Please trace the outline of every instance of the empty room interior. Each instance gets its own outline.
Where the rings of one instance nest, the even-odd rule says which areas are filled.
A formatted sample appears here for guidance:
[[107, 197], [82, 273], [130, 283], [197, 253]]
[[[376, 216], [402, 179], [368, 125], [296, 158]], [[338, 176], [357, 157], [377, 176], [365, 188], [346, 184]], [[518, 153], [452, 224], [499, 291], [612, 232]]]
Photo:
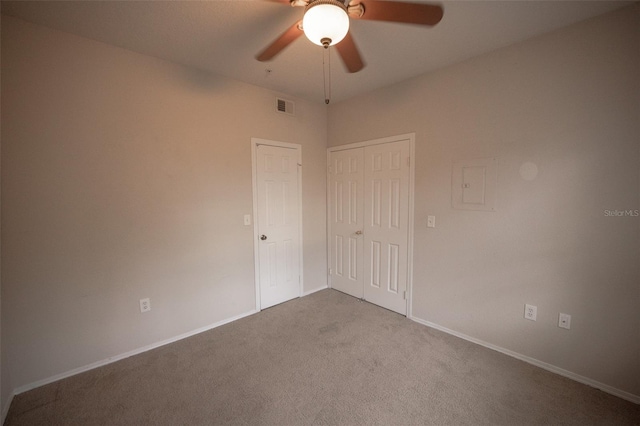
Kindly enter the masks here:
[[[640, 424], [640, 3], [631, 1], [327, 1], [78, 2], [1, 1], [1, 208], [0, 401], [5, 424]], [[313, 37], [311, 14], [325, 6], [349, 22], [342, 35]]]

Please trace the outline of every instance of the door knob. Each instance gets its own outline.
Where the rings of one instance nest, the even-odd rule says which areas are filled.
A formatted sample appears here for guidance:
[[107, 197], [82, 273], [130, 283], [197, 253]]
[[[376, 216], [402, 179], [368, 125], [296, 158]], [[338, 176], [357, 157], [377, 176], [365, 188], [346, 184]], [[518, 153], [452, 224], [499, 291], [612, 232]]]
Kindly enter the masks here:
[[260, 240], [267, 240], [267, 236], [263, 234], [263, 235], [260, 236]]
[[360, 230], [359, 230], [354, 233], [357, 235], [361, 235], [364, 233]]

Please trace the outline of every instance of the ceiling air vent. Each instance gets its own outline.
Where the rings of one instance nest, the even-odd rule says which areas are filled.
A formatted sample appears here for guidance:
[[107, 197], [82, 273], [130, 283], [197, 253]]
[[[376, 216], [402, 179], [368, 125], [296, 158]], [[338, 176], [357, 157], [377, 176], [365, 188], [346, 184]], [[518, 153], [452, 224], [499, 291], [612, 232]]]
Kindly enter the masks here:
[[276, 98], [276, 108], [277, 112], [289, 115], [295, 115], [295, 105], [293, 101], [288, 100], [280, 98]]

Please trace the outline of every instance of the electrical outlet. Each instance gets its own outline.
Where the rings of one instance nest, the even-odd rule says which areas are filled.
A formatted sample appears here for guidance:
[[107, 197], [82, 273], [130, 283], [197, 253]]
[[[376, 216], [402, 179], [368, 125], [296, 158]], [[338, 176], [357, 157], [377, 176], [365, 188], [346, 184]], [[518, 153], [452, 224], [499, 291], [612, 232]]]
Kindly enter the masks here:
[[525, 304], [524, 318], [529, 320], [536, 321], [537, 317], [537, 307], [533, 305]]
[[558, 327], [568, 329], [570, 329], [571, 319], [571, 315], [562, 313], [561, 314], [560, 312], [559, 317]]
[[143, 298], [145, 299], [140, 299], [140, 312], [143, 313], [150, 311], [151, 309], [150, 299], [148, 298]]

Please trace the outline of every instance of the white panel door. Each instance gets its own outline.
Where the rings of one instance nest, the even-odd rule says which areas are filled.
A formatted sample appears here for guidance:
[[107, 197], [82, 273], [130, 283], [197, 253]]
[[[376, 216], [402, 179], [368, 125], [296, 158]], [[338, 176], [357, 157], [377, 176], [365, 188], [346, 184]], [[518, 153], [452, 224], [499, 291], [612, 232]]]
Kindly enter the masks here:
[[330, 229], [330, 275], [332, 288], [363, 299], [363, 259], [362, 250], [363, 246], [364, 192], [364, 171], [363, 167], [364, 153], [362, 148], [331, 152], [329, 169], [330, 177], [329, 223]]
[[300, 204], [298, 188], [298, 151], [294, 149], [259, 144], [256, 151], [257, 217], [256, 223], [259, 238], [258, 249], [259, 285], [261, 310], [300, 296], [299, 214]]
[[409, 218], [409, 178], [410, 142], [405, 140], [396, 142], [368, 146], [364, 148], [365, 201], [364, 216], [364, 299], [378, 305], [402, 314], [406, 315], [406, 294], [408, 279], [408, 240]]

